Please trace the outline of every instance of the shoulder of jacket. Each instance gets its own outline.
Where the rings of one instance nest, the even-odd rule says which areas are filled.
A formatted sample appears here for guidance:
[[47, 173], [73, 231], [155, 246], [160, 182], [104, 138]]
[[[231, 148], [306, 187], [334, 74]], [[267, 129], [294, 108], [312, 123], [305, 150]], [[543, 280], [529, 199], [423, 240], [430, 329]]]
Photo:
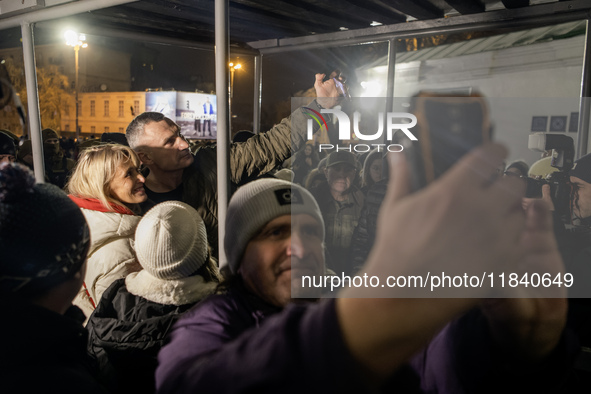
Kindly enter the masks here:
[[125, 237], [133, 237], [135, 233], [135, 230], [141, 218], [140, 216], [119, 214], [115, 212], [102, 212], [81, 208], [90, 228], [91, 238], [95, 237], [92, 242], [94, 243], [106, 237], [110, 237], [114, 234]]

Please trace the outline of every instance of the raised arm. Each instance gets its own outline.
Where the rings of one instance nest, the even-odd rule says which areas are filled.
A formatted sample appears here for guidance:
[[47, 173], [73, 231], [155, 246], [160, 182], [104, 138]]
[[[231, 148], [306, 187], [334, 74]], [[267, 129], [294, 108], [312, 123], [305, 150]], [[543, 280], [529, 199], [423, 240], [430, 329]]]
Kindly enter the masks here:
[[[243, 178], [257, 176], [268, 172], [280, 164], [303, 146], [307, 140], [307, 118], [303, 108], [298, 108], [288, 117], [284, 119], [267, 132], [258, 134], [243, 143], [231, 143], [230, 157], [232, 182], [239, 183]], [[338, 92], [332, 79], [323, 82], [324, 74], [316, 74], [315, 87], [317, 98], [307, 106], [320, 113], [321, 108], [319, 104], [324, 108], [331, 108], [338, 103]], [[319, 126], [314, 122], [314, 132], [319, 131]]]

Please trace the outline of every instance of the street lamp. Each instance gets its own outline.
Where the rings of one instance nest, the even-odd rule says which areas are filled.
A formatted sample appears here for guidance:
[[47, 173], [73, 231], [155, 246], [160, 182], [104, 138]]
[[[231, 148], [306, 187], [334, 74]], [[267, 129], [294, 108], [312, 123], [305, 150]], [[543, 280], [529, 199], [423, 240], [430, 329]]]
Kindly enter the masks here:
[[71, 30], [65, 31], [66, 44], [73, 47], [75, 51], [75, 105], [76, 109], [75, 122], [75, 130], [76, 140], [80, 139], [79, 138], [79, 128], [78, 124], [79, 108], [79, 103], [78, 99], [79, 93], [79, 49], [88, 47], [88, 45], [85, 41], [87, 37], [83, 34], [79, 34]]
[[230, 82], [230, 98], [234, 97], [233, 96], [233, 90], [234, 74], [235, 70], [241, 69], [242, 65], [239, 63], [235, 64], [233, 63], [229, 63], [230, 69], [230, 77], [231, 75]]
[[230, 74], [229, 99], [229, 106], [230, 116], [232, 119], [232, 109], [231, 104], [232, 106], [233, 90], [234, 78], [234, 74], [236, 70], [241, 69], [242, 65], [239, 63], [233, 64], [235, 63], [229, 63], [230, 70]]

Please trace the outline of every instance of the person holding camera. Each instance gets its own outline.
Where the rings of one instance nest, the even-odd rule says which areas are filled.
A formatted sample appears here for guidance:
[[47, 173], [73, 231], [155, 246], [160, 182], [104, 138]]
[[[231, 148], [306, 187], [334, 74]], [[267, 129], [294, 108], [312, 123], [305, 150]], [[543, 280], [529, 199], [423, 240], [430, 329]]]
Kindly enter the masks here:
[[575, 161], [574, 166], [569, 173], [570, 177], [570, 181], [573, 187], [573, 215], [577, 222], [576, 224], [588, 227], [591, 227], [591, 154], [588, 154]]
[[[570, 216], [566, 220], [554, 214], [554, 226], [560, 250], [564, 260], [567, 272], [573, 272], [575, 282], [569, 292], [569, 296], [576, 298], [586, 297], [591, 294], [587, 289], [587, 284], [591, 282], [591, 154], [587, 154], [575, 161], [572, 167], [567, 173], [569, 190], [568, 207], [563, 207], [566, 203], [555, 200], [551, 186], [548, 182], [541, 186], [541, 199], [545, 201], [555, 213], [559, 209], [568, 211]], [[524, 201], [524, 208], [535, 199], [527, 197]]]
[[[567, 324], [577, 337], [580, 347], [572, 377], [569, 381], [567, 392], [582, 392], [587, 391], [591, 378], [591, 326], [591, 293], [590, 289], [591, 279], [591, 154], [587, 154], [575, 161], [573, 167], [568, 171], [569, 195], [569, 206], [561, 209], [570, 213], [566, 224], [564, 218], [554, 213], [554, 229], [560, 252], [565, 264], [565, 272], [573, 274], [573, 285], [568, 289], [569, 307]], [[542, 193], [542, 198], [554, 211], [559, 201], [555, 201], [550, 184], [541, 185]], [[524, 199], [524, 206], [530, 203], [535, 199]]]

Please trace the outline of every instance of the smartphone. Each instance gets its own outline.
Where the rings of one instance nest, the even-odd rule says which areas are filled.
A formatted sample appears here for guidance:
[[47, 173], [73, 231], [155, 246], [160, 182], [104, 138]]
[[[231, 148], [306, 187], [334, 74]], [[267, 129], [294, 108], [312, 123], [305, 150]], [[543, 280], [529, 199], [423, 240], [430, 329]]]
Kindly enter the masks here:
[[350, 99], [351, 97], [348, 91], [347, 85], [343, 82], [337, 78], [333, 78], [336, 87], [339, 92], [339, 95], [347, 99]]
[[351, 97], [346, 84], [346, 79], [342, 74], [340, 70], [337, 69], [328, 74], [328, 78], [325, 80], [332, 79], [335, 83], [335, 85], [338, 91], [340, 96], [347, 99], [350, 99]]
[[478, 93], [472, 93], [468, 95], [435, 93], [426, 91], [421, 91], [412, 98], [410, 110], [417, 118], [417, 125], [412, 130], [418, 141], [412, 141], [405, 137], [398, 141], [404, 148], [404, 152], [411, 168], [411, 182], [413, 190], [419, 190], [435, 180], [451, 167], [459, 159], [472, 149], [491, 140], [492, 128], [487, 103], [484, 97]]

